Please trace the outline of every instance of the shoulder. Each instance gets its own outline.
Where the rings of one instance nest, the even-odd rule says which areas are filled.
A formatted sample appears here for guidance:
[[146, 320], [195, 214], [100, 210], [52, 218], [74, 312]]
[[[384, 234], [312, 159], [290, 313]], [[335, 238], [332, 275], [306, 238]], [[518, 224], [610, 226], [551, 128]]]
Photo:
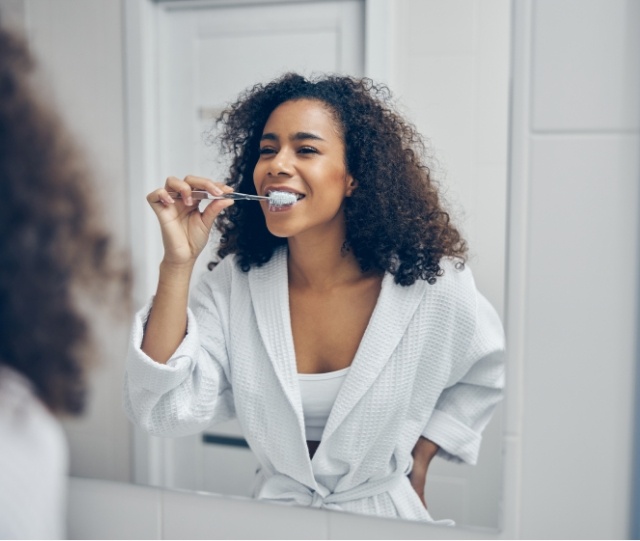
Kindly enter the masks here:
[[66, 440], [62, 427], [55, 417], [37, 397], [30, 382], [23, 376], [9, 367], [0, 366], [0, 454], [8, 463], [25, 466], [21, 472], [39, 486], [54, 484], [66, 475], [67, 461], [67, 447]]
[[236, 292], [250, 294], [250, 282], [257, 282], [261, 283], [276, 279], [280, 279], [287, 274], [287, 248], [280, 247], [274, 253], [270, 260], [261, 266], [256, 266], [245, 272], [240, 268], [238, 255], [230, 254], [223, 259], [210, 271], [206, 271], [197, 279], [196, 293], [207, 293], [211, 295], [231, 295], [232, 289]]
[[476, 305], [478, 292], [471, 268], [468, 264], [460, 262], [460, 260], [446, 257], [440, 261], [440, 266], [443, 272], [441, 276], [439, 276], [434, 284], [430, 286], [434, 294], [446, 305], [454, 309], [465, 311], [469, 310], [474, 311]]
[[238, 263], [238, 257], [234, 254], [230, 254], [217, 263], [216, 266], [207, 274], [215, 278], [223, 278], [228, 279], [230, 276], [243, 274]]
[[225, 291], [229, 289], [230, 285], [244, 274], [237, 263], [237, 258], [235, 254], [230, 254], [217, 263], [213, 269], [203, 271], [197, 279], [196, 291], [213, 293], [219, 291]]
[[275, 272], [277, 273], [286, 272], [287, 248], [281, 246], [276, 249], [270, 259], [262, 265], [252, 267], [247, 271], [243, 271], [239, 263], [239, 257], [235, 254], [230, 254], [217, 263], [213, 269], [205, 275], [218, 282], [221, 279], [227, 280], [259, 274]]
[[3, 509], [14, 507], [19, 512], [3, 517], [1, 528], [10, 538], [61, 538], [64, 534], [64, 521], [68, 468], [68, 449], [65, 436], [59, 422], [36, 396], [30, 382], [24, 377], [8, 367], [0, 366], [0, 504]]
[[455, 320], [457, 327], [475, 343], [482, 344], [482, 348], [490, 350], [504, 350], [504, 331], [500, 317], [494, 306], [478, 289], [469, 265], [460, 266], [455, 260], [448, 259], [440, 264], [445, 272], [435, 285], [440, 284], [440, 294], [444, 304], [451, 313], [451, 317]]
[[49, 444], [55, 448], [66, 448], [65, 439], [61, 426], [57, 420], [36, 395], [30, 382], [23, 376], [11, 368], [0, 365], [0, 429], [5, 436], [8, 432], [14, 435], [17, 444], [20, 440], [43, 444], [42, 449], [47, 449]]
[[418, 291], [422, 290], [421, 304], [418, 317], [425, 324], [437, 335], [463, 343], [469, 342], [475, 331], [477, 321], [478, 293], [472, 272], [468, 265], [461, 265], [457, 259], [445, 258], [439, 263], [443, 272], [432, 285], [425, 281], [416, 282], [412, 287]]

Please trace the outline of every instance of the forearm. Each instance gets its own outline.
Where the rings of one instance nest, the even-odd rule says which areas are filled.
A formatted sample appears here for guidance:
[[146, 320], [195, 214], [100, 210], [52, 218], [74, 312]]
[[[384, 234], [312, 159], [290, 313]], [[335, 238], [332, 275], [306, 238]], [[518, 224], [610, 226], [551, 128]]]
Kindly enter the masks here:
[[141, 349], [152, 359], [161, 364], [165, 364], [175, 351], [183, 340], [187, 329], [187, 310], [189, 295], [189, 285], [193, 266], [172, 266], [162, 263], [160, 267], [159, 281], [153, 304], [145, 328]]
[[439, 446], [433, 442], [421, 436], [413, 449], [412, 454], [414, 461], [412, 470], [410, 476], [410, 481], [412, 486], [420, 498], [423, 504], [427, 507], [426, 500], [424, 494], [427, 474], [430, 463], [439, 450]]
[[414, 464], [423, 467], [426, 472], [431, 461], [436, 455], [440, 447], [436, 443], [421, 436], [418, 441], [412, 453], [414, 460]]

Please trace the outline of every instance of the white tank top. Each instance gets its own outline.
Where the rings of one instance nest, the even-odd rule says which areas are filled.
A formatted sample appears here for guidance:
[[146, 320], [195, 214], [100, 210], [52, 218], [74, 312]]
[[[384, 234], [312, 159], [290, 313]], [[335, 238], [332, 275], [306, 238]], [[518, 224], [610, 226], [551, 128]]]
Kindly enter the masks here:
[[325, 373], [311, 374], [298, 374], [305, 425], [306, 441], [320, 441], [331, 410], [350, 367], [339, 370]]

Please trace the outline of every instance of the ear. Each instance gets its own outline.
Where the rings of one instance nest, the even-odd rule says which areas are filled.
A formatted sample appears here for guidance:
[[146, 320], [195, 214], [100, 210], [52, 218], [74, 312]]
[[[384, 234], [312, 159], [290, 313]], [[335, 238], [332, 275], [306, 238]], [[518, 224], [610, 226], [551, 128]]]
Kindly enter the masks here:
[[345, 194], [348, 197], [350, 197], [355, 189], [359, 186], [356, 180], [350, 175], [348, 175], [347, 178], [347, 186]]

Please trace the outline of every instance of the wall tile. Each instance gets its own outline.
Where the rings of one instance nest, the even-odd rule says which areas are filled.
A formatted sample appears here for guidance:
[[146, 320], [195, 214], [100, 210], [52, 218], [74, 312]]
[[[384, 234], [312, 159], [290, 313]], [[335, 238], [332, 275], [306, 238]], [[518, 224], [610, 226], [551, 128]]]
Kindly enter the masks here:
[[640, 128], [640, 74], [638, 52], [640, 48], [640, 2], [633, 0], [539, 0], [534, 3], [533, 53], [533, 129], [540, 131], [602, 131], [634, 130]]

